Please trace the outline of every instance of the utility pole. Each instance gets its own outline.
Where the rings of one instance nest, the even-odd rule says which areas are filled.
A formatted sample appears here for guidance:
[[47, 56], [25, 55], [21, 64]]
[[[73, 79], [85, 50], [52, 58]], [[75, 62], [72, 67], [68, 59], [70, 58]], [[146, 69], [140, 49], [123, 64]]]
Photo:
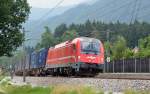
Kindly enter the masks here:
[[[23, 49], [24, 53], [23, 58], [23, 82], [27, 81], [26, 80], [26, 72], [25, 67], [26, 63], [25, 65], [26, 61], [26, 56], [25, 45], [25, 41], [24, 39], [23, 45]], [[25, 37], [25, 32], [26, 32], [24, 28], [23, 29], [23, 34]]]
[[13, 79], [13, 66], [12, 62], [13, 64], [13, 59], [10, 59], [10, 63], [9, 68], [11, 79]]
[[11, 60], [10, 58], [11, 62], [10, 60], [11, 63], [10, 68], [11, 75], [11, 79], [13, 79], [14, 71], [14, 67], [15, 59], [15, 55]]
[[[110, 43], [110, 30], [107, 30], [107, 42]], [[107, 57], [110, 57], [110, 46], [109, 49], [107, 51]]]
[[[107, 60], [107, 68], [106, 69], [108, 70], [109, 65], [108, 67], [109, 64], [108, 63], [110, 63], [110, 30], [108, 29], [106, 33], [107, 33], [106, 37], [107, 35], [107, 43], [109, 43], [109, 46], [107, 50], [106, 49]], [[113, 61], [113, 63], [114, 63], [114, 62]]]
[[[25, 47], [25, 41], [31, 40], [29, 39], [25, 39], [22, 46], [23, 46], [24, 55], [23, 56], [23, 82], [26, 82], [26, 68], [25, 70], [26, 66], [26, 55], [27, 53]], [[27, 32], [29, 31], [25, 31], [24, 27], [23, 29], [23, 33], [24, 37], [26, 33]]]

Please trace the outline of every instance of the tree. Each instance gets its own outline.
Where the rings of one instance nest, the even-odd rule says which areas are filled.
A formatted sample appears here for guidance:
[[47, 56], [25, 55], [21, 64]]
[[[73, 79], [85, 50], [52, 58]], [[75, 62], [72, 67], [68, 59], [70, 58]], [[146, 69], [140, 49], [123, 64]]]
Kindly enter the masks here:
[[105, 53], [105, 55], [106, 59], [109, 55], [112, 60], [112, 52], [111, 54], [112, 50], [111, 52], [111, 46], [110, 41], [109, 43], [108, 41], [104, 43]]
[[143, 57], [150, 57], [150, 34], [149, 36], [144, 38], [145, 39], [140, 39], [139, 41], [138, 48], [139, 46], [139, 51], [138, 56]]
[[134, 52], [131, 50], [133, 49], [127, 48], [124, 53], [124, 57], [125, 59], [132, 58], [134, 56]]
[[62, 24], [57, 27], [56, 28], [54, 33], [54, 37], [60, 38], [62, 36], [65, 31], [67, 31], [67, 27], [66, 24]]
[[94, 27], [93, 24], [89, 21], [91, 20], [87, 20], [83, 26], [82, 24], [82, 31], [78, 32], [80, 36], [82, 36], [91, 37], [92, 35], [92, 33], [94, 30], [95, 25]]
[[1, 60], [0, 65], [1, 66], [2, 66], [7, 69], [11, 68], [10, 67], [10, 64], [13, 69], [15, 64], [15, 63], [23, 61], [22, 60], [22, 59], [24, 56], [25, 55], [23, 50], [18, 50], [20, 51], [16, 51], [12, 57], [8, 57], [4, 56], [0, 57], [0, 62]]
[[138, 40], [142, 38], [147, 37], [150, 33], [150, 24], [146, 22], [140, 22], [136, 21], [133, 23], [132, 24], [122, 23], [118, 21], [114, 23], [115, 22], [106, 23], [98, 21], [94, 21], [92, 22], [89, 20], [88, 19], [85, 23], [79, 24], [75, 24], [73, 23], [67, 27], [65, 24], [63, 25], [58, 26], [55, 30], [55, 37], [57, 37], [60, 42], [62, 40], [60, 39], [59, 39], [63, 34], [65, 31], [75, 30], [79, 35], [80, 36], [95, 37], [99, 39], [104, 42], [107, 41], [107, 32], [104, 31], [110, 30], [111, 32], [109, 34], [110, 42], [113, 43], [116, 39], [118, 35], [123, 36], [127, 41], [127, 46], [131, 48], [133, 48], [138, 45]]
[[34, 48], [29, 46], [26, 46], [25, 49], [26, 53], [30, 54], [31, 53], [34, 51]]
[[35, 47], [35, 50], [40, 50], [42, 48], [41, 43], [37, 43]]
[[125, 37], [119, 36], [118, 35], [117, 40], [113, 45], [112, 50], [113, 58], [115, 59], [119, 59], [124, 58], [124, 55], [127, 48], [126, 44], [126, 40], [123, 38]]
[[22, 43], [24, 39], [24, 36], [22, 32], [21, 34], [22, 24], [24, 22], [25, 22], [29, 14], [30, 10], [30, 8], [27, 2], [27, 0], [0, 0], [0, 56], [11, 56], [13, 51], [15, 51]]
[[36, 45], [36, 49], [39, 50], [41, 48], [48, 48], [55, 45], [55, 40], [52, 33], [51, 34], [51, 30], [46, 26], [45, 28], [45, 32], [42, 34], [41, 38], [41, 42]]
[[72, 31], [68, 31], [64, 32], [63, 36], [62, 37], [62, 41], [72, 40], [73, 39], [79, 36], [77, 32], [74, 30], [70, 30]]

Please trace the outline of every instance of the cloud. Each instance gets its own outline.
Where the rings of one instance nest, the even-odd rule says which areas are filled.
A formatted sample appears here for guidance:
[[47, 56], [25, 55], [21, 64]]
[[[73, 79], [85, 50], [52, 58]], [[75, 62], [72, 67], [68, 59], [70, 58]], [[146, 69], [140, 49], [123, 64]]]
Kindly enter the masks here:
[[[54, 7], [57, 3], [61, 1], [62, 0], [28, 0], [28, 4], [29, 3], [31, 7], [45, 8], [50, 8]], [[71, 6], [79, 4], [89, 2], [87, 1], [92, 1], [90, 0], [64, 0], [64, 2], [59, 6]]]

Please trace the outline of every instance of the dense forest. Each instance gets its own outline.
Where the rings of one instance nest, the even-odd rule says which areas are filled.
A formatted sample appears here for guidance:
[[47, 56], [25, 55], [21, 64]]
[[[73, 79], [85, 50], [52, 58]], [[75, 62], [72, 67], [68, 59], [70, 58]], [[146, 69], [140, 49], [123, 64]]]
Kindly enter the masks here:
[[[110, 55], [113, 59], [128, 58], [137, 56], [141, 56], [141, 55], [145, 56], [142, 52], [138, 51], [142, 54], [137, 54], [135, 55], [132, 50], [136, 47], [140, 49], [140, 48], [143, 49], [144, 47], [148, 50], [150, 50], [150, 48], [148, 48], [146, 47], [150, 47], [150, 44], [144, 44], [143, 42], [147, 41], [149, 43], [150, 40], [148, 36], [150, 35], [150, 25], [149, 23], [136, 21], [135, 22], [130, 24], [117, 22], [118, 23], [107, 23], [96, 21], [90, 22], [92, 21], [87, 20], [85, 23], [81, 24], [76, 24], [72, 23], [71, 25], [67, 26], [66, 24], [62, 24], [57, 27], [56, 28], [53, 34], [50, 29], [47, 27], [45, 27], [45, 30], [41, 37], [41, 42], [40, 42], [36, 45], [36, 49], [39, 50], [40, 48], [51, 47], [59, 43], [64, 41], [73, 39], [76, 37], [80, 37], [80, 36], [97, 38], [101, 40], [104, 43], [106, 55]], [[149, 55], [149, 54], [148, 51], [145, 52], [147, 53], [146, 56], [150, 56]], [[141, 45], [147, 45], [143, 47]]]
[[[68, 33], [73, 33], [75, 31], [73, 39], [75, 36], [79, 36], [94, 37], [99, 39], [103, 42], [107, 41], [108, 39], [112, 44], [115, 41], [118, 35], [123, 36], [126, 40], [127, 38], [127, 46], [131, 48], [133, 48], [138, 45], [138, 40], [147, 36], [150, 34], [150, 24], [145, 22], [141, 22], [135, 21], [135, 22], [131, 24], [121, 23], [120, 22], [114, 23], [105, 23], [96, 21], [92, 22], [90, 22], [89, 19], [86, 23], [82, 24], [72, 24], [68, 26], [66, 24], [62, 24], [57, 27], [56, 28], [54, 32], [55, 33], [51, 35], [56, 38], [54, 39], [60, 42], [64, 41], [63, 37]], [[45, 27], [47, 32], [47, 30], [49, 31], [51, 30], [47, 27]], [[54, 46], [52, 45], [51, 45], [49, 46]], [[71, 37], [72, 39], [72, 36]]]
[[[141, 22], [135, 21], [135, 22], [131, 24], [121, 23], [120, 22], [114, 23], [105, 23], [96, 21], [90, 22], [89, 19], [86, 23], [82, 24], [72, 24], [68, 26], [66, 24], [62, 24], [57, 27], [53, 33], [52, 32], [46, 25], [45, 30], [43, 33], [41, 37], [41, 41], [38, 42], [35, 48], [30, 47], [26, 47], [26, 53], [28, 53], [28, 54], [34, 51], [35, 50], [37, 51], [41, 49], [41, 48], [45, 48], [52, 47], [57, 44], [65, 41], [68, 40], [74, 39], [74, 38], [82, 36], [91, 37], [100, 39], [103, 43], [105, 48], [105, 57], [111, 56], [111, 60], [125, 59], [132, 58], [136, 58], [141, 57], [139, 58], [146, 57], [150, 57], [150, 24], [145, 22]], [[1, 57], [0, 59], [2, 62], [6, 62], [20, 60], [24, 57], [24, 52], [22, 51], [18, 51], [20, 52], [15, 52], [15, 56], [11, 58]], [[138, 52], [134, 52], [133, 49], [136, 48], [138, 49]]]

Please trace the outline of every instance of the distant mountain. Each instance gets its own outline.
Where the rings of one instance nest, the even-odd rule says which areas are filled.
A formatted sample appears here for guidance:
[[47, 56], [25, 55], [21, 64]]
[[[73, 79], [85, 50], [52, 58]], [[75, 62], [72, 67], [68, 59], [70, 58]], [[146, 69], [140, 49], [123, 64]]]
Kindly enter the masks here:
[[49, 14], [47, 13], [52, 9], [44, 8], [34, 8], [36, 7], [31, 8], [30, 12], [31, 10], [31, 14], [29, 16], [29, 20], [32, 20], [30, 21], [35, 20], [39, 20], [43, 15], [48, 14], [48, 15], [45, 16], [50, 17], [51, 17], [62, 14], [63, 13], [67, 10], [71, 8], [73, 6], [69, 6], [65, 7], [60, 7], [56, 8], [53, 12]]
[[[30, 12], [31, 10], [31, 13], [30, 13], [28, 21], [24, 24], [24, 28], [25, 27], [27, 31], [29, 31], [27, 35], [26, 33], [26, 37], [32, 40], [30, 43], [30, 41], [25, 44], [30, 45], [34, 45], [38, 42], [36, 41], [39, 41], [40, 37], [43, 32], [43, 27], [46, 25], [40, 25], [38, 29], [37, 24], [37, 23], [42, 22], [38, 20], [41, 19], [43, 20], [43, 18], [40, 18], [44, 16], [45, 17], [44, 20], [47, 20], [47, 18], [52, 17], [59, 15], [60, 15], [69, 9], [73, 7], [74, 6], [68, 6], [66, 7], [60, 7], [56, 8], [53, 12], [49, 13], [48, 12], [52, 9], [44, 8], [33, 8], [35, 7], [31, 8]], [[46, 14], [48, 15], [45, 15]]]
[[136, 1], [137, 0], [98, 0], [97, 2], [92, 5], [80, 5], [67, 11], [61, 15], [57, 16], [47, 19], [48, 20], [42, 23], [49, 26], [52, 28], [54, 28], [61, 23], [71, 24], [72, 23], [82, 23], [86, 21], [88, 19], [93, 20], [97, 20], [107, 22], [114, 22], [118, 20], [122, 22], [130, 22], [132, 18], [133, 20], [135, 19], [135, 15], [139, 15], [137, 17], [138, 20], [145, 21], [150, 21], [150, 16], [144, 16], [149, 13], [150, 13], [150, 1], [148, 0], [138, 0], [137, 5], [135, 5]]
[[[33, 38], [36, 34], [37, 35], [39, 39], [42, 32], [44, 26], [49, 26], [52, 30], [57, 26], [62, 23], [70, 24], [73, 23], [83, 23], [87, 20], [89, 19], [92, 20], [96, 20], [106, 22], [115, 22], [119, 20], [119, 21], [128, 23], [135, 19], [135, 16], [138, 20], [143, 21], [150, 21], [150, 15], [149, 17], [150, 11], [150, 0], [137, 0], [137, 3], [136, 0], [96, 0], [98, 1], [92, 4], [82, 4], [72, 8], [59, 15], [55, 16], [50, 16], [44, 21], [38, 21], [30, 23], [27, 25], [27, 29], [31, 31], [32, 31], [32, 36]], [[38, 23], [39, 22], [41, 23]]]

